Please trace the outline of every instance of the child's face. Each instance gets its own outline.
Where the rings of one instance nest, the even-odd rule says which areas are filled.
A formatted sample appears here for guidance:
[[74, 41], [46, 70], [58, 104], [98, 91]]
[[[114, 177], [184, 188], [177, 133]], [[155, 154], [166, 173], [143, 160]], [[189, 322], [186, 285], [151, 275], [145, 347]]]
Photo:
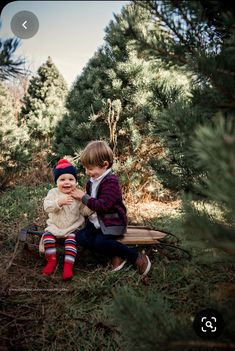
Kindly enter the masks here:
[[74, 176], [70, 174], [61, 174], [57, 180], [57, 186], [59, 191], [66, 194], [70, 194], [73, 189], [75, 189], [76, 185], [76, 180]]
[[85, 167], [86, 174], [93, 178], [93, 179], [97, 179], [98, 178], [107, 170], [109, 165], [108, 162], [104, 162], [104, 166], [103, 167], [95, 166], [91, 166]]

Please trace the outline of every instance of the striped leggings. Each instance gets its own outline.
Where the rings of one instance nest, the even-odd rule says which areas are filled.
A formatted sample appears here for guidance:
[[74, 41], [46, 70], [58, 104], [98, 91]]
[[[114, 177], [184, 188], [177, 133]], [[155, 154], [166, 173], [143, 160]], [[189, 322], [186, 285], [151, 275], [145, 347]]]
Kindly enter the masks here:
[[[73, 264], [75, 260], [77, 253], [76, 241], [74, 232], [65, 238], [64, 248], [65, 246], [65, 256], [64, 261]], [[57, 239], [54, 235], [49, 232], [45, 232], [43, 235], [43, 240], [45, 251], [45, 255], [56, 254], [56, 239]]]

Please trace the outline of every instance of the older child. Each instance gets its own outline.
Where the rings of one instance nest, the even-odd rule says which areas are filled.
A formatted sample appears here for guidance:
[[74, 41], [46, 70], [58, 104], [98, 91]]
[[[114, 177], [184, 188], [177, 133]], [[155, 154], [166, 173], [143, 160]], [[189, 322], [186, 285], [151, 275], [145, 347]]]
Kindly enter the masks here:
[[150, 261], [147, 255], [141, 255], [137, 253], [135, 249], [130, 248], [116, 240], [126, 232], [127, 222], [126, 209], [123, 203], [121, 190], [117, 176], [113, 174], [111, 168], [113, 164], [113, 153], [109, 146], [103, 141], [91, 141], [81, 154], [81, 162], [86, 170], [86, 174], [90, 176], [90, 180], [87, 184], [87, 194], [80, 190], [72, 190], [71, 195], [75, 198], [81, 201], [94, 212], [89, 218], [85, 228], [76, 234], [77, 243], [82, 246], [101, 252], [106, 255], [112, 257], [112, 262], [113, 270], [117, 271], [122, 268], [127, 260], [128, 260], [137, 267], [141, 275], [145, 275], [149, 272], [151, 265]]
[[82, 228], [85, 222], [84, 215], [88, 215], [92, 213], [82, 202], [77, 199], [74, 199], [71, 194], [74, 189], [76, 189], [77, 177], [77, 170], [70, 162], [62, 158], [58, 163], [54, 171], [54, 177], [57, 187], [50, 190], [44, 200], [44, 209], [48, 214], [47, 226], [40, 242], [40, 251], [45, 253], [47, 264], [41, 272], [46, 275], [51, 275], [55, 269], [57, 264], [56, 253], [56, 244], [57, 238], [65, 238], [65, 253], [63, 273], [63, 280], [71, 279], [73, 276], [73, 266], [77, 252], [75, 236], [74, 231], [78, 228]]

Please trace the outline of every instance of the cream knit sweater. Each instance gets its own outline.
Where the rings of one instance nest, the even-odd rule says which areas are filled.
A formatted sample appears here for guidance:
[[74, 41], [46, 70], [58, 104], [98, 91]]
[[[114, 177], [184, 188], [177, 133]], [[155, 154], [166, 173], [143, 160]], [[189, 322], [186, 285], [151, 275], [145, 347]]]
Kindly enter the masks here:
[[[59, 238], [67, 237], [71, 233], [77, 229], [84, 227], [85, 221], [84, 216], [90, 216], [93, 212], [80, 201], [74, 199], [74, 201], [69, 205], [63, 205], [61, 208], [58, 204], [58, 200], [64, 197], [66, 195], [57, 189], [59, 188], [52, 188], [48, 193], [44, 201], [44, 209], [48, 214], [47, 227], [44, 229]], [[42, 237], [39, 246], [39, 251], [44, 253], [44, 247]]]

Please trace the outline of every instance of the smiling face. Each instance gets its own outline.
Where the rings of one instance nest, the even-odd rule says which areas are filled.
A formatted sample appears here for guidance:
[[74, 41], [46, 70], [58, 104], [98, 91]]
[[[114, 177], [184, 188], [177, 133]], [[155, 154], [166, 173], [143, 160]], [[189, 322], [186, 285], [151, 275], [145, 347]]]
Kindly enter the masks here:
[[61, 174], [57, 180], [57, 186], [59, 191], [65, 194], [70, 194], [73, 189], [75, 189], [76, 185], [76, 181], [75, 177], [71, 174]]
[[109, 165], [108, 162], [105, 161], [103, 167], [95, 166], [91, 166], [85, 167], [86, 173], [88, 175], [94, 179], [96, 179], [100, 177], [108, 168]]

